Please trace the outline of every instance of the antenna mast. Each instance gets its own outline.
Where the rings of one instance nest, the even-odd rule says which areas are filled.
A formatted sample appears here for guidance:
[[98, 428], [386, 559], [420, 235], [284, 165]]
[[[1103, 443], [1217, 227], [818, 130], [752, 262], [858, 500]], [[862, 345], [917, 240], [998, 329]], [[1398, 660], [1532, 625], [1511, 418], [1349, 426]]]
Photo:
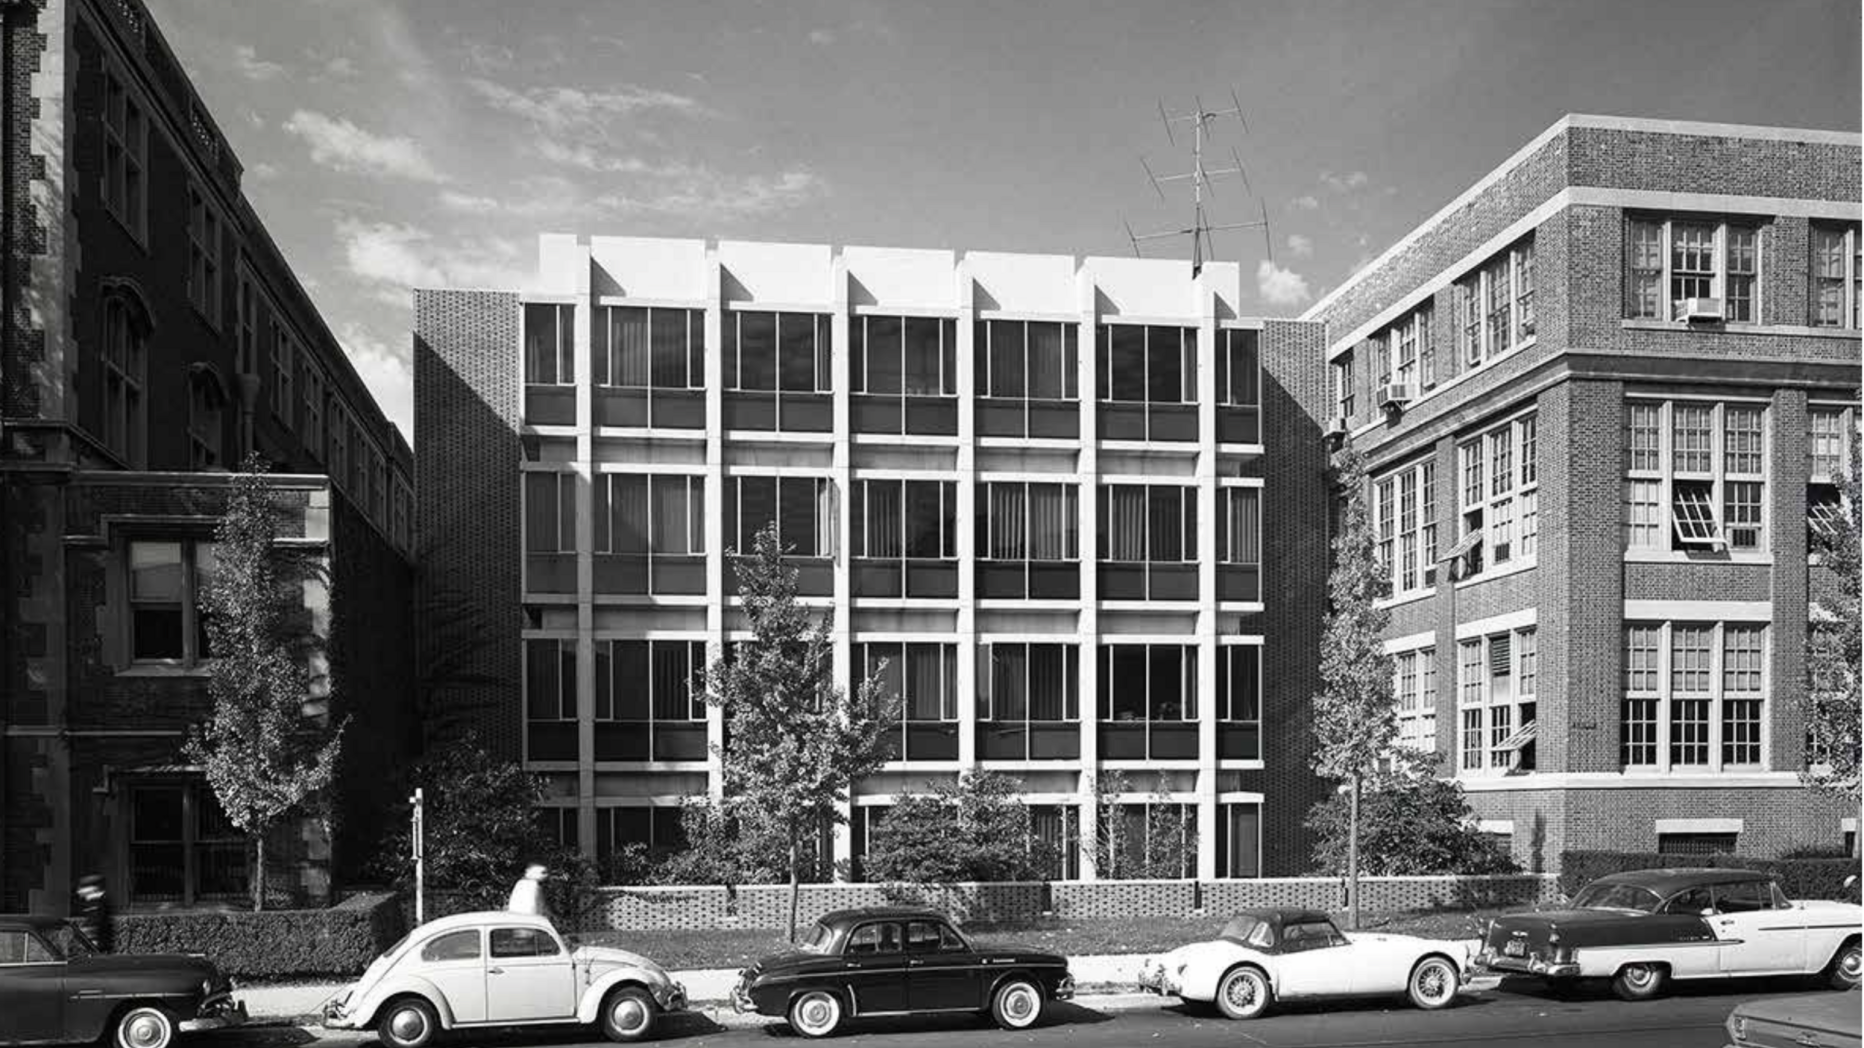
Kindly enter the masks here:
[[1126, 230], [1136, 256], [1141, 255], [1140, 242], [1190, 236], [1192, 247], [1193, 274], [1200, 272], [1204, 261], [1215, 253], [1212, 232], [1217, 231], [1259, 227], [1263, 229], [1271, 262], [1274, 255], [1266, 205], [1259, 200], [1260, 220], [1214, 225], [1209, 222], [1205, 200], [1207, 195], [1214, 197], [1213, 177], [1240, 176], [1246, 192], [1252, 192], [1246, 167], [1233, 147], [1230, 151], [1233, 167], [1210, 169], [1205, 167], [1203, 156], [1212, 125], [1222, 118], [1235, 116], [1246, 134], [1249, 129], [1240, 102], [1232, 89], [1232, 108], [1217, 111], [1206, 108], [1199, 98], [1194, 97], [1194, 110], [1186, 113], [1171, 113], [1159, 102], [1159, 115], [1170, 142], [1176, 146], [1173, 124], [1190, 124], [1192, 128], [1191, 152], [1192, 166], [1189, 172], [1156, 176], [1142, 155], [1140, 160], [1150, 182], [1162, 201], [1166, 199], [1160, 183], [1188, 181], [1192, 187], [1193, 221], [1190, 227], [1134, 235], [1129, 225]]

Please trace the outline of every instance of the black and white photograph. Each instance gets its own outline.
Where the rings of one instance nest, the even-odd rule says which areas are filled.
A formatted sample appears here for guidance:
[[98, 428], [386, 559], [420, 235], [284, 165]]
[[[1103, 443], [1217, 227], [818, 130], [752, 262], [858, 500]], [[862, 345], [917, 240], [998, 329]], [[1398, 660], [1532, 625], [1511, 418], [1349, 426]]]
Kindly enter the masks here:
[[620, 1042], [730, 1048], [815, 1042], [901, 1048], [1538, 1048], [1861, 1048], [1860, 822], [1864, 671], [1864, 11], [1839, 0], [0, 0], [0, 1044], [176, 1048], [584, 1048]]

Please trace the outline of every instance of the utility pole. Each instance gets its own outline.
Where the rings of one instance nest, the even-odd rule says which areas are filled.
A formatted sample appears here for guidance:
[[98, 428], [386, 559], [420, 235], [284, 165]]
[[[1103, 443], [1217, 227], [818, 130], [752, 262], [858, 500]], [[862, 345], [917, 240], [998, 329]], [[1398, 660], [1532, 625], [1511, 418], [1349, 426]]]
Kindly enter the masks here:
[[1246, 167], [1235, 149], [1230, 149], [1233, 167], [1216, 169], [1205, 168], [1203, 155], [1214, 124], [1222, 118], [1235, 117], [1246, 133], [1248, 128], [1240, 102], [1232, 89], [1232, 109], [1209, 110], [1196, 98], [1192, 112], [1173, 114], [1159, 103], [1159, 114], [1170, 142], [1176, 146], [1173, 124], [1190, 124], [1192, 129], [1191, 148], [1191, 168], [1188, 172], [1156, 176], [1142, 155], [1141, 164], [1161, 201], [1166, 199], [1161, 183], [1188, 181], [1192, 187], [1193, 221], [1189, 227], [1139, 234], [1134, 234], [1129, 224], [1126, 231], [1136, 256], [1141, 255], [1141, 242], [1190, 236], [1194, 276], [1199, 273], [1205, 260], [1214, 254], [1213, 231], [1262, 227], [1268, 246], [1268, 257], [1273, 260], [1273, 248], [1266, 205], [1258, 198], [1260, 218], [1255, 221], [1213, 225], [1209, 221], [1206, 209], [1206, 197], [1215, 195], [1211, 179], [1230, 176], [1240, 176], [1246, 192], [1251, 191]]
[[414, 876], [415, 898], [414, 909], [415, 927], [424, 923], [424, 789], [417, 787], [411, 798], [411, 849], [415, 867]]

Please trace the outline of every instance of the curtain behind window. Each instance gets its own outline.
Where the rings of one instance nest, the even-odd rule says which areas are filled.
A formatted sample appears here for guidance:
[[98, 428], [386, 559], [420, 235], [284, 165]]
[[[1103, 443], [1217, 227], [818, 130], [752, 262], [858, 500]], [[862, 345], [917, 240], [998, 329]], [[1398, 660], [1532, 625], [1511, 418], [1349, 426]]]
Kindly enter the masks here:
[[652, 669], [653, 715], [656, 721], [689, 720], [691, 713], [691, 667], [689, 643], [685, 641], [657, 641], [652, 643]]
[[1154, 562], [1178, 562], [1184, 559], [1182, 516], [1184, 493], [1179, 487], [1155, 486], [1145, 490], [1148, 495], [1148, 516], [1150, 523], [1149, 548], [1150, 560]]
[[1062, 399], [1067, 395], [1065, 385], [1066, 366], [1061, 325], [1043, 322], [1028, 324], [1028, 397], [1040, 399]]
[[658, 388], [682, 389], [687, 387], [687, 324], [684, 310], [668, 309], [653, 310], [651, 321], [652, 356], [651, 367], [652, 385]]
[[900, 558], [903, 554], [902, 483], [898, 481], [864, 481], [866, 505], [866, 556], [872, 558]]
[[1031, 484], [1028, 491], [1029, 511], [1029, 558], [1036, 560], [1070, 560], [1077, 556], [1076, 534], [1078, 525], [1074, 494], [1071, 488], [1058, 484]]
[[1022, 560], [1025, 555], [1025, 536], [1027, 529], [1025, 514], [1025, 486], [1020, 483], [994, 483], [989, 486], [990, 542], [989, 557], [1000, 560]]
[[1074, 655], [1071, 646], [1055, 644], [1029, 645], [1029, 719], [1037, 721], [1055, 721], [1071, 719], [1073, 714], [1069, 683], [1068, 660]]
[[994, 701], [994, 721], [1022, 721], [1029, 711], [1027, 690], [1028, 672], [1028, 645], [1006, 643], [992, 645], [991, 685]]
[[650, 347], [648, 309], [636, 307], [617, 307], [611, 311], [613, 366], [611, 377], [611, 385], [626, 387], [644, 387], [648, 385], [650, 374]]
[[1146, 560], [1146, 487], [1121, 485], [1103, 488], [1108, 503], [1107, 536], [1108, 559], [1115, 561], [1139, 562]]
[[1247, 488], [1226, 489], [1227, 514], [1222, 535], [1226, 541], [1225, 562], [1241, 564], [1259, 564], [1261, 560], [1259, 518], [1260, 494], [1257, 489]]
[[683, 555], [690, 553], [689, 543], [690, 533], [687, 496], [688, 478], [683, 476], [657, 476], [652, 478], [652, 525], [651, 548], [656, 554]]
[[955, 656], [955, 647], [932, 643], [905, 644], [907, 683], [907, 719], [917, 721], [939, 721], [955, 716], [955, 700], [946, 666]]

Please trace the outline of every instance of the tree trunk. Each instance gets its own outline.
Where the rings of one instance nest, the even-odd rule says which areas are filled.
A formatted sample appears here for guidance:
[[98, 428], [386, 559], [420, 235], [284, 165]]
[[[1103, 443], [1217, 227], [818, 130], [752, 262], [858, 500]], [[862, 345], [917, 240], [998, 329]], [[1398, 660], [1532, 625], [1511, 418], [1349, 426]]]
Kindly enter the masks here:
[[1359, 885], [1359, 869], [1358, 840], [1359, 836], [1361, 777], [1357, 772], [1351, 777], [1349, 799], [1349, 822], [1347, 862], [1348, 868], [1348, 900], [1350, 925], [1353, 930], [1358, 931], [1361, 925], [1361, 909]]
[[266, 892], [266, 835], [263, 828], [254, 834], [255, 850], [254, 868], [252, 879], [252, 900], [254, 913], [262, 911], [264, 904]]
[[790, 881], [788, 927], [788, 938], [791, 943], [795, 943], [798, 918], [800, 886], [799, 871], [799, 849], [794, 827], [792, 827], [789, 844], [789, 867]]

